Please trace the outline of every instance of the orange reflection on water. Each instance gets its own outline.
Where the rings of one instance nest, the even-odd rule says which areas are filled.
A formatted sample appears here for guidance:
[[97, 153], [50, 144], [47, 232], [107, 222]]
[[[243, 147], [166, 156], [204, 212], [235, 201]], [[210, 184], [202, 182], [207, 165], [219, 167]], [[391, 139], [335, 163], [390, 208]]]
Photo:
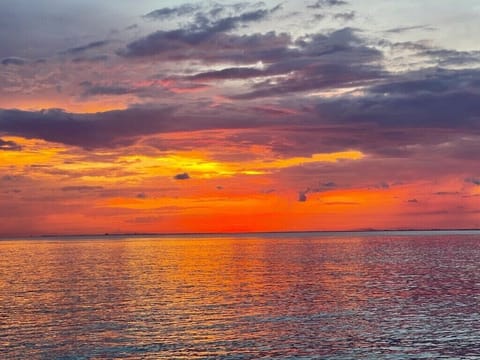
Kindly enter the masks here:
[[[382, 235], [378, 234], [283, 234], [232, 236], [164, 237], [111, 237], [0, 241], [0, 353], [8, 358], [134, 358], [212, 358], [235, 354], [240, 358], [325, 357], [352, 352], [358, 355], [399, 353], [404, 359], [409, 348], [454, 354], [453, 343], [422, 343], [419, 333], [430, 339], [440, 334], [472, 348], [480, 339], [469, 325], [478, 313], [478, 231], [471, 234], [444, 234], [433, 232], [429, 234]], [[396, 342], [411, 344], [403, 349], [391, 345]], [[431, 329], [424, 323], [435, 324]]]

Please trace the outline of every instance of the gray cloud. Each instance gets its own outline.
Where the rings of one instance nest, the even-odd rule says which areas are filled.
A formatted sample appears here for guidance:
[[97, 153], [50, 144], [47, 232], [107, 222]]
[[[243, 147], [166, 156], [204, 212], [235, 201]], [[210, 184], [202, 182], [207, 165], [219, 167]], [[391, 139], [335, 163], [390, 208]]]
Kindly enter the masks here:
[[317, 110], [324, 118], [337, 123], [372, 123], [391, 128], [408, 128], [467, 129], [480, 131], [480, 94], [465, 90], [440, 93], [415, 93], [398, 95], [394, 94], [371, 95], [355, 98], [347, 97], [330, 101], [323, 101], [318, 104]]
[[433, 31], [437, 29], [428, 25], [415, 25], [413, 26], [407, 26], [392, 28], [385, 31], [387, 33], [393, 33], [397, 34], [402, 33], [409, 31], [418, 30], [422, 30]]
[[471, 178], [467, 178], [466, 177], [465, 182], [470, 183], [475, 185], [480, 186], [480, 178], [469, 177]]
[[92, 84], [88, 82], [85, 82], [81, 84], [84, 86], [84, 90], [81, 96], [87, 96], [110, 95], [122, 95], [138, 93], [139, 90], [135, 88], [124, 87], [126, 86], [106, 85]]
[[96, 55], [94, 56], [82, 56], [73, 58], [72, 61], [74, 63], [91, 63], [104, 62], [108, 60], [110, 56], [106, 55]]
[[308, 5], [307, 4], [307, 8], [317, 9], [336, 6], [341, 6], [348, 5], [348, 3], [347, 1], [339, 0], [317, 0], [314, 4]]
[[289, 93], [323, 89], [330, 88], [358, 86], [365, 82], [385, 78], [386, 74], [379, 63], [382, 58], [382, 53], [378, 50], [370, 47], [356, 34], [356, 30], [351, 28], [346, 28], [326, 34], [314, 34], [297, 39], [294, 43], [296, 48], [290, 47], [278, 55], [267, 68], [263, 70], [263, 74], [257, 73], [257, 75], [272, 75], [289, 74], [288, 78], [269, 80], [255, 84], [249, 92], [232, 96], [237, 99], [251, 99], [262, 97], [276, 96]]
[[26, 64], [27, 60], [17, 57], [8, 57], [1, 59], [1, 64], [6, 66], [11, 65], [15, 65], [20, 66]]
[[238, 67], [234, 68], [227, 68], [219, 70], [205, 72], [196, 74], [192, 76], [187, 77], [187, 79], [194, 80], [210, 81], [211, 80], [234, 79], [245, 79], [253, 77], [267, 76], [268, 72], [259, 69], [247, 67]]
[[[215, 12], [196, 12], [194, 21], [185, 27], [167, 31], [161, 30], [129, 43], [125, 48], [118, 51], [119, 55], [130, 57], [142, 57], [163, 55], [171, 60], [182, 59], [188, 59], [187, 54], [184, 54], [188, 48], [188, 56], [192, 56], [192, 50], [196, 48], [209, 47], [213, 47], [216, 49], [230, 49], [230, 40], [238, 38], [241, 36], [227, 35], [226, 33], [238, 28], [239, 26], [265, 19], [272, 13], [278, 11], [279, 7], [277, 6], [272, 9], [261, 8], [244, 12], [239, 15], [218, 18], [215, 16], [223, 12], [223, 8], [217, 6]], [[148, 17], [159, 18], [194, 12], [199, 7], [188, 4], [174, 8], [166, 8], [160, 9], [146, 15]], [[203, 51], [208, 50], [203, 48]]]
[[102, 40], [104, 41], [99, 41], [91, 42], [85, 45], [80, 46], [67, 49], [62, 53], [67, 54], [74, 54], [74, 55], [78, 54], [83, 53], [89, 50], [98, 48], [103, 47], [109, 44], [110, 42], [106, 40]]
[[[259, 119], [255, 110], [230, 107], [211, 108], [200, 105], [201, 111], [195, 106], [194, 112], [183, 104], [176, 107], [161, 107], [139, 106], [126, 109], [97, 113], [77, 114], [55, 109], [36, 111], [8, 110], [0, 110], [0, 133], [29, 138], [38, 138], [53, 142], [57, 142], [89, 149], [93, 148], [116, 147], [129, 145], [138, 140], [141, 136], [180, 131], [189, 131], [215, 129], [239, 129], [253, 127], [266, 127], [271, 125], [271, 121], [267, 119]], [[288, 116], [286, 120], [278, 119], [277, 124], [288, 123]]]
[[459, 192], [445, 191], [441, 191], [439, 192], [435, 192], [434, 195], [443, 196], [457, 195], [461, 194]]
[[338, 13], [334, 14], [333, 17], [335, 19], [345, 21], [349, 21], [353, 20], [356, 16], [356, 13], [353, 11], [349, 11], [351, 12]]
[[307, 191], [300, 191], [298, 194], [298, 201], [301, 202], [306, 202], [307, 200]]
[[48, 141], [57, 142], [89, 148], [118, 146], [132, 143], [136, 137], [148, 133], [161, 131], [169, 126], [166, 120], [171, 118], [172, 109], [168, 108], [158, 109], [136, 108], [131, 109], [92, 114], [73, 114], [55, 109], [40, 111], [0, 110], [0, 132], [31, 138], [40, 138]]
[[185, 172], [185, 173], [176, 174], [174, 177], [174, 179], [179, 180], [185, 180], [190, 179], [190, 178], [189, 174]]
[[178, 16], [183, 16], [192, 14], [201, 9], [201, 6], [197, 4], [184, 4], [177, 7], [173, 7], [171, 8], [167, 7], [155, 10], [142, 16], [147, 19], [160, 20], [167, 19]]

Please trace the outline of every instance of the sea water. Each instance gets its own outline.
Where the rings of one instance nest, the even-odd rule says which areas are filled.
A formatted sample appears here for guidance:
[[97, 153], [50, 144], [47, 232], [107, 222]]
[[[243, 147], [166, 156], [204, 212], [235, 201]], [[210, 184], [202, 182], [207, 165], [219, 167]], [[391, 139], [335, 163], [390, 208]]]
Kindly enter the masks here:
[[309, 233], [158, 237], [150, 236], [124, 236], [28, 239], [7, 239], [0, 242], [0, 359], [364, 359], [480, 359], [480, 232], [465, 232]]

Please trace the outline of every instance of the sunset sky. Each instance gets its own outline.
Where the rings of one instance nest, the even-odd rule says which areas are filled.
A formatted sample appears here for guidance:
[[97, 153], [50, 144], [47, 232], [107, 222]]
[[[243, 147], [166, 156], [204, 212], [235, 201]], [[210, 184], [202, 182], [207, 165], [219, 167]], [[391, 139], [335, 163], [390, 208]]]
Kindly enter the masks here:
[[158, 232], [207, 232], [432, 228], [479, 228], [480, 222], [480, 2], [476, 0], [329, 0], [238, 2], [123, 0], [2, 0], [0, 18], [0, 236], [51, 234]]

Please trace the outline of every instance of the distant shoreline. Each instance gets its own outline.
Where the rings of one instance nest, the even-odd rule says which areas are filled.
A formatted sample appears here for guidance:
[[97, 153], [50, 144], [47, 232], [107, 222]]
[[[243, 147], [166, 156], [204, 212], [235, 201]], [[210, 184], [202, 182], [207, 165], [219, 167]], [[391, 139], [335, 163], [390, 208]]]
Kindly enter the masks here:
[[346, 234], [364, 234], [399, 233], [424, 233], [433, 233], [431, 232], [446, 233], [480, 232], [480, 228], [454, 229], [443, 229], [434, 228], [430, 229], [367, 229], [345, 230], [311, 230], [301, 231], [297, 230], [293, 231], [257, 231], [235, 232], [179, 232], [157, 233], [142, 233], [138, 232], [126, 233], [105, 233], [83, 234], [52, 234], [30, 235], [0, 236], [0, 240], [11, 239], [34, 239], [77, 238], [89, 238], [87, 237], [102, 238], [129, 237], [143, 237], [147, 236], [156, 237], [197, 237], [202, 238], [210, 236], [214, 237], [239, 236], [248, 236], [257, 235], [259, 236], [295, 234], [307, 234], [311, 235], [316, 234], [323, 235]]

